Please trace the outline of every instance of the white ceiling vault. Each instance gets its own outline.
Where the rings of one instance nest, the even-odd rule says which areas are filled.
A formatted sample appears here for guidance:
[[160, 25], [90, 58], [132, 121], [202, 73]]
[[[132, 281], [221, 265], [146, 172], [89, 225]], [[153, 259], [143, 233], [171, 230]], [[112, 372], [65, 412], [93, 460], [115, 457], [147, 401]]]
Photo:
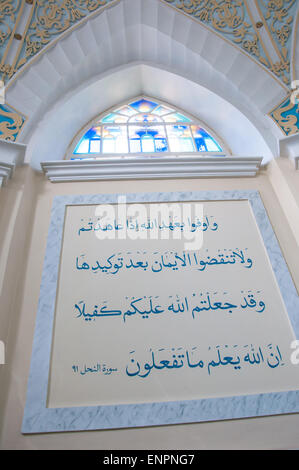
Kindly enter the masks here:
[[[6, 81], [5, 102], [0, 108], [0, 138], [27, 144], [26, 160], [39, 170], [41, 161], [63, 159], [68, 146], [78, 130], [99, 113], [126, 100], [143, 94], [172, 104], [197, 117], [215, 131], [227, 144], [236, 156], [263, 156], [265, 163], [279, 154], [279, 140], [297, 137], [298, 105], [290, 107], [291, 81], [295, 78], [299, 61], [296, 47], [298, 23], [294, 15], [297, 1], [287, 0], [271, 1], [205, 0], [88, 0], [79, 2], [82, 7], [93, 5], [94, 10], [80, 16], [73, 8], [68, 27], [63, 27], [59, 34], [50, 29], [47, 34], [41, 29], [34, 49], [32, 29], [33, 8], [70, 5], [78, 2], [32, 0], [18, 0], [28, 21], [22, 26], [30, 39], [23, 37], [23, 46], [14, 49], [13, 41], [1, 64]], [[205, 9], [211, 15], [211, 3], [223, 7], [228, 27], [220, 32], [213, 18], [204, 16]], [[272, 10], [267, 11], [262, 7], [270, 3], [283, 6], [285, 12], [279, 28]], [[14, 63], [13, 72], [6, 66], [9, 59]], [[34, 53], [26, 57], [29, 44]], [[44, 17], [52, 11], [44, 8]], [[15, 36], [19, 28], [11, 29]], [[253, 26], [262, 21], [263, 27]], [[268, 37], [273, 30], [272, 42]], [[279, 67], [279, 59], [285, 64]], [[21, 64], [16, 70], [18, 59]]]

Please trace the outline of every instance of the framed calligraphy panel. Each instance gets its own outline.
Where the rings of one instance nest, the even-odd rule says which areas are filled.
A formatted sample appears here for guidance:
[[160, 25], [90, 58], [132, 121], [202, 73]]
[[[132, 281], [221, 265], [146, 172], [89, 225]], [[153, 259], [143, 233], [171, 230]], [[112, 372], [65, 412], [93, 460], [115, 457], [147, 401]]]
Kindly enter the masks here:
[[292, 346], [298, 334], [298, 295], [259, 195], [257, 191], [219, 191], [211, 192], [130, 194], [126, 195], [60, 196], [54, 200], [43, 274], [23, 427], [23, 433], [130, 427], [205, 421], [287, 413], [299, 411], [299, 376]]

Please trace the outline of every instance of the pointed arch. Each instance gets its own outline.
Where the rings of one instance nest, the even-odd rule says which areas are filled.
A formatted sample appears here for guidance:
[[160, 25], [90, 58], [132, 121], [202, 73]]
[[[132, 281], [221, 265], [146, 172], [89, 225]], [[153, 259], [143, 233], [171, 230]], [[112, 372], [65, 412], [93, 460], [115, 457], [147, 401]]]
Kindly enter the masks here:
[[76, 134], [69, 147], [65, 159], [96, 159], [111, 155], [118, 156], [128, 154], [132, 155], [171, 154], [183, 154], [218, 155], [222, 156], [231, 154], [227, 145], [210, 129], [203, 123], [193, 116], [178, 108], [156, 99], [142, 95], [113, 107], [93, 119]]

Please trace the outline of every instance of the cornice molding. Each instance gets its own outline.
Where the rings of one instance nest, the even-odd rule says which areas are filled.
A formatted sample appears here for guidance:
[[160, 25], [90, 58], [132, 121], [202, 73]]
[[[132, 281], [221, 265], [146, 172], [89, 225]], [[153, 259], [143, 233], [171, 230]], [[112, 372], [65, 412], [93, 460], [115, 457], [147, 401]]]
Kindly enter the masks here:
[[6, 183], [8, 179], [10, 179], [13, 173], [15, 165], [3, 162], [0, 161], [0, 188]]
[[12, 142], [7, 141], [0, 139], [0, 188], [12, 177], [14, 169], [17, 165], [21, 165], [24, 161], [26, 149], [26, 145], [18, 143]]
[[242, 177], [255, 176], [259, 170], [262, 162], [262, 157], [220, 157], [176, 156], [174, 157], [144, 157], [140, 158], [130, 157], [113, 157], [96, 160], [71, 160], [42, 162], [41, 166], [44, 173], [51, 182], [83, 181], [139, 179], [193, 178], [216, 177]]

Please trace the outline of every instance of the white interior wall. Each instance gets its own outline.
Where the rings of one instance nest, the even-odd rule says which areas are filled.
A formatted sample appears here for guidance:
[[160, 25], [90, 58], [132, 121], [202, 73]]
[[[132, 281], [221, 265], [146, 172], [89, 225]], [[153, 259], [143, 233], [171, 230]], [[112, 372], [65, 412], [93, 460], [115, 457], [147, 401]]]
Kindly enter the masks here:
[[[1, 314], [9, 325], [6, 341], [7, 363], [1, 371], [0, 404], [0, 448], [5, 449], [170, 449], [281, 449], [298, 448], [298, 432], [299, 414], [194, 424], [113, 430], [22, 435], [21, 427], [26, 396], [27, 384], [43, 263], [53, 198], [58, 195], [108, 193], [119, 192], [123, 194], [130, 192], [213, 190], [254, 189], [259, 191], [297, 288], [299, 287], [298, 245], [270, 182], [266, 171], [254, 178], [189, 179], [156, 181], [158, 180], [85, 182], [53, 184], [28, 168], [29, 175], [21, 174], [19, 185], [25, 184], [22, 201], [23, 207], [15, 222], [12, 244], [7, 262], [10, 267], [6, 275]], [[9, 196], [9, 185], [0, 192], [1, 201]], [[25, 244], [24, 236], [29, 240]]]

